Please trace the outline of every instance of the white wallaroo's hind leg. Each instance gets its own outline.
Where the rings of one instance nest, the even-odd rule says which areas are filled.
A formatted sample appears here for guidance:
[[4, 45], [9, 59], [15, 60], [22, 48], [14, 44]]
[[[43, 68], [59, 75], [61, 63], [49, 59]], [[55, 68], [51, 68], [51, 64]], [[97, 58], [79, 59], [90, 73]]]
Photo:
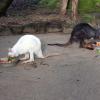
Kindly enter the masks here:
[[29, 53], [30, 57], [29, 60], [24, 61], [21, 63], [27, 63], [34, 62], [34, 51], [31, 50]]
[[35, 53], [38, 59], [39, 58], [44, 58], [41, 48], [39, 51]]

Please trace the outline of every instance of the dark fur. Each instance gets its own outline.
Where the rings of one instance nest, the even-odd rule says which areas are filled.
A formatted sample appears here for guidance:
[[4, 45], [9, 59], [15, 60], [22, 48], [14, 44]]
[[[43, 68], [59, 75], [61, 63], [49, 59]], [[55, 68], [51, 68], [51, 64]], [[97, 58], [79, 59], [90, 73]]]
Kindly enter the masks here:
[[79, 42], [80, 43], [80, 47], [84, 47], [84, 40], [93, 38], [94, 39], [100, 39], [100, 29], [96, 29], [89, 25], [90, 24], [84, 23], [80, 23], [76, 25], [73, 29], [71, 33], [71, 34], [70, 38], [68, 42], [64, 44], [54, 43], [56, 44], [47, 44], [53, 46], [54, 45], [61, 46], [62, 47], [70, 45], [75, 42]]

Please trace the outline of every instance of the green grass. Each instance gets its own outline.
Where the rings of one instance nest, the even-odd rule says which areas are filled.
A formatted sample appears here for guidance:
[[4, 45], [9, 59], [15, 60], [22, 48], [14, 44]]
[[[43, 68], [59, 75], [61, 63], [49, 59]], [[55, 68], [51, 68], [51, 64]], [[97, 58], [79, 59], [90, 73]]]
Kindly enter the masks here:
[[43, 6], [51, 9], [55, 9], [56, 8], [58, 4], [58, 0], [41, 0], [39, 4]]
[[83, 15], [79, 15], [81, 16], [81, 20], [88, 23], [88, 22], [92, 22], [94, 20], [94, 16], [92, 16], [89, 14], [81, 14]]
[[[100, 8], [97, 8], [96, 5], [98, 3], [100, 3], [100, 0], [79, 0], [79, 4], [78, 9], [79, 13], [83, 13], [92, 12], [100, 12]], [[48, 8], [53, 9], [57, 8], [59, 5], [59, 0], [40, 0], [39, 4], [43, 6]], [[68, 9], [71, 9], [71, 2], [70, 0]]]

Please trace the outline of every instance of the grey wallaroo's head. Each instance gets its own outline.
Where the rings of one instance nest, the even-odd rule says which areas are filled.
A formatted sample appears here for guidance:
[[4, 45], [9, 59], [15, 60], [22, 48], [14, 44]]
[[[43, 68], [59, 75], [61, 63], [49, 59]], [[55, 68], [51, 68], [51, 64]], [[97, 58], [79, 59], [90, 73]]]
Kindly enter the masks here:
[[100, 39], [100, 27], [98, 27], [96, 33], [96, 38], [99, 39]]

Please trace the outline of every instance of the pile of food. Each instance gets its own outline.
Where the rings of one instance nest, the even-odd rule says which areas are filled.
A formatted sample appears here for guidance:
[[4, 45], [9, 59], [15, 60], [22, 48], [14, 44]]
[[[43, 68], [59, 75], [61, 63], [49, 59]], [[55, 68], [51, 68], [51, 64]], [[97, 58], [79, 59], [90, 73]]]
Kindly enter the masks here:
[[100, 48], [100, 42], [96, 42], [96, 46], [99, 46]]
[[3, 58], [0, 58], [0, 63], [3, 63], [1, 64], [6, 63], [12, 63], [16, 61], [16, 58], [14, 57], [7, 57]]
[[93, 41], [89, 40], [85, 40], [87, 41], [84, 41], [84, 48], [91, 49], [89, 50], [93, 50], [97, 47], [100, 47], [100, 39], [99, 41], [97, 40]]

